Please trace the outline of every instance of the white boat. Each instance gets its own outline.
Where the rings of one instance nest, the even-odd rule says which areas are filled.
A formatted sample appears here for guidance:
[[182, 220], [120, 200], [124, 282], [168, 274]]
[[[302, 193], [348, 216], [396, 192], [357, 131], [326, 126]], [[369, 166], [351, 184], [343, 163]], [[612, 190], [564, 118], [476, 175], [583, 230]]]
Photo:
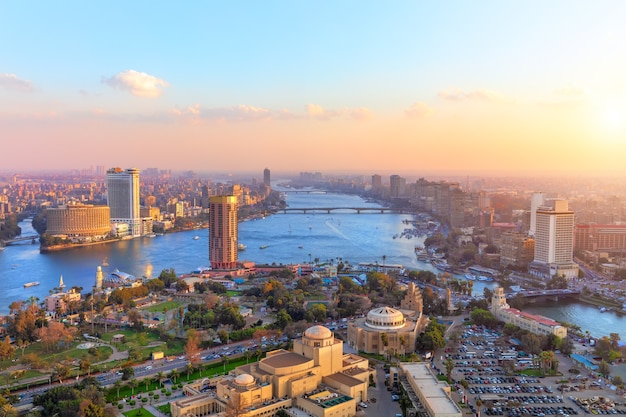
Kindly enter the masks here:
[[197, 240], [201, 238], [197, 235], [193, 237], [193, 240]]
[[472, 274], [467, 273], [464, 275], [467, 280], [474, 280], [477, 278]]
[[36, 281], [32, 281], [34, 282], [29, 282], [24, 284], [25, 289], [26, 288], [40, 285], [40, 282]]
[[600, 312], [606, 312], [609, 310], [605, 307], [600, 307]]
[[151, 234], [147, 234], [146, 237], [151, 238], [155, 238], [156, 236], [157, 235], [153, 233]]
[[238, 251], [245, 251], [247, 247], [243, 244], [242, 243], [238, 244]]

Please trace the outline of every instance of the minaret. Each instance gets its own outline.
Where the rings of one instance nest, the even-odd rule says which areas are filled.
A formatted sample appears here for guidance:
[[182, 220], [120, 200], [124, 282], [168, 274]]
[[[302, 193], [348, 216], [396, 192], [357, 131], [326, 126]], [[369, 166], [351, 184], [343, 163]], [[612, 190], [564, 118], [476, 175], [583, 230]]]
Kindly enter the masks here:
[[62, 274], [60, 277], [59, 283], [59, 287], [61, 290], [62, 291], [65, 287], [65, 283], [64, 285]]
[[103, 274], [102, 267], [100, 266], [98, 266], [96, 271], [95, 280], [95, 288], [99, 290], [102, 288], [103, 282]]

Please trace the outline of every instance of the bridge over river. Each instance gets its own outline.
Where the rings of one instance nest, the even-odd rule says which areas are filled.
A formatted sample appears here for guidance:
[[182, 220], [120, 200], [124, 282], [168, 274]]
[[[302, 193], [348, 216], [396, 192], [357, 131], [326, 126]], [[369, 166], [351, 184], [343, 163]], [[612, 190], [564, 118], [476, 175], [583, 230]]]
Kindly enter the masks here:
[[278, 210], [278, 213], [303, 213], [301, 214], [320, 212], [330, 214], [331, 212], [346, 211], [356, 212], [358, 214], [365, 212], [385, 214], [386, 213], [400, 214], [407, 213], [411, 213], [411, 211], [396, 208], [384, 207], [304, 207], [292, 208], [283, 208]]
[[19, 236], [9, 240], [5, 240], [3, 241], [5, 245], [9, 246], [9, 245], [21, 243], [26, 242], [31, 243], [35, 243], [39, 236], [39, 235], [34, 234], [36, 235], [33, 235]]
[[552, 289], [550, 290], [530, 290], [518, 292], [516, 294], [523, 297], [527, 299], [531, 302], [542, 300], [558, 300], [559, 298], [570, 297], [576, 297], [580, 294], [580, 290], [576, 289]]

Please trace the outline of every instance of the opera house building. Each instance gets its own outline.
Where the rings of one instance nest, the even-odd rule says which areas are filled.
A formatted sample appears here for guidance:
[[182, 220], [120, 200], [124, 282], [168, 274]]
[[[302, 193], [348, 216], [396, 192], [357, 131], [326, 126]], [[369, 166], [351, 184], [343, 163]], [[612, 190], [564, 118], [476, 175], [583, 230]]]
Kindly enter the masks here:
[[429, 321], [422, 313], [423, 304], [420, 289], [413, 283], [409, 283], [407, 293], [402, 301], [399, 309], [388, 307], [381, 307], [371, 310], [365, 318], [356, 319], [348, 325], [348, 342], [350, 346], [362, 352], [380, 354], [395, 352], [401, 355], [415, 351], [416, 340], [420, 333], [424, 331]]
[[359, 356], [343, 353], [343, 342], [335, 338], [333, 333], [326, 327], [318, 325], [306, 330], [301, 339], [294, 340], [293, 351], [277, 350], [270, 352], [258, 362], [238, 367], [227, 376], [198, 382], [185, 387], [185, 398], [171, 402], [171, 412], [173, 417], [199, 416], [236, 414], [243, 417], [272, 416], [280, 409], [295, 417], [351, 417], [356, 415], [356, 406], [361, 401], [366, 401], [370, 377], [375, 371], [369, 367], [369, 361]]

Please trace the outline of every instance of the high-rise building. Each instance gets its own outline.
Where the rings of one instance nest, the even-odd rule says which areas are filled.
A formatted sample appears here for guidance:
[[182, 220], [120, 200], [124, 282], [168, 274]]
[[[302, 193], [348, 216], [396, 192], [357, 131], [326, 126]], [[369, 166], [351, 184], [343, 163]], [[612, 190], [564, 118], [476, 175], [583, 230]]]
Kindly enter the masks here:
[[534, 236], [536, 232], [536, 212], [539, 207], [544, 205], [546, 200], [546, 194], [542, 192], [537, 192], [532, 194], [531, 199], [530, 218], [529, 235]]
[[263, 181], [266, 186], [271, 186], [271, 179], [270, 170], [267, 168], [265, 168], [263, 172]]
[[568, 279], [576, 278], [578, 273], [578, 266], [573, 261], [574, 235], [574, 212], [570, 211], [566, 200], [553, 199], [545, 202], [543, 206], [538, 207], [536, 211], [536, 225], [535, 236], [534, 259], [528, 268], [531, 274], [547, 279], [556, 275], [563, 276]]
[[214, 196], [209, 199], [209, 257], [212, 269], [223, 269], [227, 270], [236, 268], [238, 251], [238, 202], [236, 196], [229, 195], [227, 196]]
[[132, 236], [140, 236], [142, 227], [140, 213], [139, 170], [134, 168], [123, 170], [118, 167], [107, 170], [106, 178], [107, 186], [107, 203], [110, 208], [111, 223], [124, 223], [128, 225], [128, 233]]
[[406, 179], [398, 175], [390, 175], [390, 198], [396, 198], [404, 196], [405, 192], [406, 184]]
[[47, 229], [46, 233], [55, 236], [64, 236], [75, 239], [84, 240], [98, 239], [106, 237], [111, 232], [110, 208], [106, 206], [99, 206], [78, 204], [74, 203], [54, 208], [49, 208], [46, 210], [47, 224]]

